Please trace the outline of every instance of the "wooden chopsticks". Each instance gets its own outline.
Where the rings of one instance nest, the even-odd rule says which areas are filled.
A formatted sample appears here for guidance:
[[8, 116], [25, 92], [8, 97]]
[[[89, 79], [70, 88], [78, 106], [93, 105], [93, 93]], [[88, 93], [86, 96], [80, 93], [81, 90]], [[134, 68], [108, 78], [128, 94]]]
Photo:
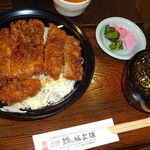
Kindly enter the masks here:
[[116, 134], [125, 132], [133, 130], [142, 128], [147, 127], [149, 127], [150, 125], [150, 117], [147, 118], [135, 121], [124, 123], [109, 127], [107, 128], [114, 134]]

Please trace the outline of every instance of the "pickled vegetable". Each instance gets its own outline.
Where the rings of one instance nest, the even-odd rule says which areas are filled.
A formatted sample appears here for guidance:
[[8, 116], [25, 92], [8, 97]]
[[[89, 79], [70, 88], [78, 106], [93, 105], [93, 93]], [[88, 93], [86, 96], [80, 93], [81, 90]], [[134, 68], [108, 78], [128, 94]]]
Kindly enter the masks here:
[[117, 32], [115, 28], [110, 26], [111, 25], [107, 25], [105, 26], [104, 37], [110, 41], [111, 41], [111, 44], [109, 45], [110, 51], [123, 50], [123, 42], [119, 40], [120, 34], [118, 31]]
[[123, 50], [123, 46], [122, 43], [124, 42], [120, 41], [115, 41], [117, 42], [111, 42], [110, 46], [109, 44], [110, 51]]

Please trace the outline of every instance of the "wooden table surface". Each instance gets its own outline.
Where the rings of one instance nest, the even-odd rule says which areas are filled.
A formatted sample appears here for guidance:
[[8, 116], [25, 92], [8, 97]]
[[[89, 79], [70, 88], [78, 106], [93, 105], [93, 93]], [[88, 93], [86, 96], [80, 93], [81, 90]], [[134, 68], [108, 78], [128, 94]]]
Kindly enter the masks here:
[[[119, 60], [111, 57], [104, 53], [98, 45], [95, 38], [95, 33], [96, 25], [102, 20], [108, 17], [115, 16], [119, 16], [127, 18], [137, 23], [145, 23], [134, 0], [93, 0], [89, 6], [86, 10], [81, 16], [75, 17], [70, 19], [82, 29], [87, 35], [92, 44], [95, 55], [95, 70], [93, 78], [89, 88], [81, 98], [68, 108], [60, 113], [49, 117], [37, 120], [29, 120], [31, 121], [15, 118], [11, 118], [0, 114], [0, 150], [33, 150], [34, 147], [32, 139], [32, 135], [38, 134], [42, 133], [80, 125], [97, 121], [110, 118], [113, 118], [115, 124], [118, 124], [145, 118], [149, 116], [149, 114], [140, 111], [136, 109], [129, 105], [123, 93], [122, 86], [123, 75], [128, 61]], [[150, 149], [150, 130], [149, 127], [119, 134], [120, 141], [92, 149], [95, 150], [112, 150], [116, 149], [125, 150], [146, 150]], [[40, 8], [55, 11], [53, 4], [51, 0], [13, 0], [11, 9], [32, 8]], [[148, 23], [143, 25], [142, 29], [148, 33], [150, 33], [150, 23]], [[146, 40], [150, 40], [150, 36], [148, 34]], [[147, 48], [149, 48], [149, 41], [148, 41]]]

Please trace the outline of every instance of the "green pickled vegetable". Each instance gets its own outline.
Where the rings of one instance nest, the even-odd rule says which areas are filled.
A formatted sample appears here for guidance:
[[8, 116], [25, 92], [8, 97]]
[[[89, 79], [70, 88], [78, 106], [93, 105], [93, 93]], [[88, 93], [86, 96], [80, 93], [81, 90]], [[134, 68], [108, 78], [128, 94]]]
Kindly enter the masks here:
[[110, 43], [109, 47], [111, 50], [113, 49], [116, 49], [117, 46], [115, 42], [111, 42], [111, 45]]
[[117, 41], [115, 42], [111, 42], [110, 46], [109, 44], [110, 51], [123, 50], [123, 42], [121, 41]]
[[110, 51], [123, 50], [123, 42], [119, 40], [120, 34], [118, 31], [117, 32], [115, 28], [110, 26], [111, 25], [107, 25], [105, 26], [104, 37], [110, 41], [111, 41], [111, 44], [109, 45]]
[[120, 35], [121, 34], [117, 31], [114, 31], [110, 32], [106, 34], [105, 33], [105, 38], [106, 38], [111, 41], [115, 41], [119, 39]]
[[116, 30], [115, 29], [114, 27], [110, 27], [110, 25], [106, 25], [105, 28], [105, 34], [104, 32], [105, 35]]

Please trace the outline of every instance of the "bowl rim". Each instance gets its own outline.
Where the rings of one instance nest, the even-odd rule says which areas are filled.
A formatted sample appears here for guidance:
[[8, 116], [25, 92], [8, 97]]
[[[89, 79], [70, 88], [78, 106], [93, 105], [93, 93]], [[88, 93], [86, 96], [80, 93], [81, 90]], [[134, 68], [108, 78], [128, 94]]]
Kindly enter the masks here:
[[60, 1], [62, 3], [73, 5], [77, 6], [83, 4], [89, 3], [91, 0], [85, 0], [81, 2], [71, 2], [64, 0], [52, 0], [55, 1]]

